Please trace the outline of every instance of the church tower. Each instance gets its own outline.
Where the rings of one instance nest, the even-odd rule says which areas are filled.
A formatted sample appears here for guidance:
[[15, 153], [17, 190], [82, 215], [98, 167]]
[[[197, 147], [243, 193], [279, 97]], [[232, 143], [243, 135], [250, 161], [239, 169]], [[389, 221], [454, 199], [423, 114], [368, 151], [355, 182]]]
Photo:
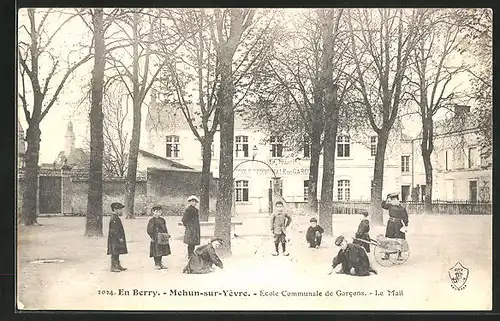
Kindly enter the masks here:
[[65, 145], [64, 152], [67, 158], [70, 154], [74, 149], [75, 147], [75, 135], [73, 131], [73, 125], [71, 121], [69, 121], [67, 125], [67, 131], [65, 135]]
[[18, 160], [18, 167], [24, 167], [24, 157], [26, 149], [25, 136], [25, 134], [19, 119], [17, 119], [17, 138], [18, 146], [17, 144]]

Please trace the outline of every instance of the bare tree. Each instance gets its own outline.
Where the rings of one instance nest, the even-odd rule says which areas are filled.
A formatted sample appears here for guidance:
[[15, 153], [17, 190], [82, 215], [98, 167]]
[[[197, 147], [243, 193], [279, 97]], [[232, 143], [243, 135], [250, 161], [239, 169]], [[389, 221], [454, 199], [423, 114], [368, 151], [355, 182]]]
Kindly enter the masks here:
[[222, 238], [224, 243], [221, 249], [222, 255], [231, 255], [231, 239], [230, 235], [231, 227], [231, 213], [233, 190], [233, 157], [234, 135], [234, 98], [235, 94], [233, 61], [236, 51], [240, 45], [244, 34], [252, 25], [256, 10], [254, 9], [220, 9], [214, 9], [214, 18], [211, 24], [211, 39], [216, 49], [218, 74], [220, 75], [220, 82], [219, 87], [216, 93], [219, 113], [220, 135], [219, 181], [214, 234]]
[[[449, 108], [458, 96], [456, 89], [449, 86], [463, 71], [462, 65], [457, 65], [453, 60], [458, 53], [458, 49], [462, 42], [460, 27], [446, 22], [450, 19], [448, 11], [444, 13], [431, 9], [427, 9], [425, 23], [419, 30], [422, 34], [414, 50], [412, 59], [413, 63], [410, 69], [415, 73], [416, 79], [410, 81], [416, 91], [409, 91], [410, 95], [417, 104], [422, 124], [421, 154], [423, 159], [426, 181], [426, 186], [424, 199], [425, 203], [425, 210], [431, 212], [432, 206], [433, 166], [431, 162], [431, 156], [434, 150], [435, 119], [441, 111]], [[451, 132], [458, 128], [449, 128]], [[455, 124], [452, 119], [448, 124]]]
[[[159, 15], [159, 11], [151, 9], [132, 9], [120, 19], [115, 19], [115, 24], [122, 32], [125, 36], [124, 42], [124, 46], [131, 47], [131, 54], [128, 49], [120, 51], [125, 57], [118, 58], [116, 52], [109, 55], [118, 76], [123, 82], [132, 101], [133, 117], [132, 133], [130, 141], [128, 160], [126, 190], [125, 204], [127, 212], [126, 218], [134, 218], [134, 206], [138, 156], [141, 132], [141, 111], [144, 100], [156, 79], [163, 66], [167, 63], [168, 59], [164, 58], [160, 61], [153, 61], [155, 57], [155, 46], [164, 42], [171, 44], [178, 42], [175, 37], [170, 37], [169, 33], [165, 32], [159, 41], [154, 34], [160, 31], [160, 25], [159, 21], [162, 17]], [[131, 65], [126, 64], [126, 60], [131, 60]], [[175, 51], [176, 47], [171, 50]]]
[[129, 133], [127, 125], [129, 106], [129, 102], [128, 95], [121, 86], [108, 87], [108, 89], [104, 95], [104, 105], [103, 103], [104, 115], [103, 131], [104, 137], [104, 151], [103, 168], [105, 176], [116, 177], [125, 177], [127, 170], [128, 155]]
[[[61, 13], [57, 16], [54, 9], [41, 9], [27, 8], [28, 21], [19, 27], [18, 58], [20, 65], [19, 72], [21, 89], [18, 93], [28, 126], [26, 135], [27, 147], [25, 159], [26, 168], [23, 195], [22, 221], [26, 225], [32, 225], [37, 224], [36, 211], [39, 168], [38, 166], [41, 137], [40, 124], [45, 117], [53, 107], [71, 74], [78, 68], [91, 59], [91, 53], [80, 52], [79, 58], [72, 57], [71, 61], [63, 62], [62, 57], [58, 57], [53, 54], [51, 44], [58, 34], [73, 19], [79, 15], [74, 11]], [[57, 19], [61, 21], [54, 30], [48, 30], [48, 22]], [[32, 103], [27, 101], [31, 98], [27, 95], [32, 95]], [[51, 85], [56, 82], [55, 90]], [[26, 87], [28, 82], [31, 88]]]
[[351, 51], [356, 67], [355, 78], [366, 109], [366, 113], [370, 123], [378, 138], [375, 160], [371, 194], [371, 211], [374, 223], [382, 224], [382, 211], [381, 207], [383, 184], [385, 155], [389, 134], [397, 117], [404, 90], [404, 77], [409, 63], [410, 55], [414, 50], [419, 38], [418, 28], [422, 25], [422, 12], [418, 9], [357, 9], [349, 10], [349, 22]]

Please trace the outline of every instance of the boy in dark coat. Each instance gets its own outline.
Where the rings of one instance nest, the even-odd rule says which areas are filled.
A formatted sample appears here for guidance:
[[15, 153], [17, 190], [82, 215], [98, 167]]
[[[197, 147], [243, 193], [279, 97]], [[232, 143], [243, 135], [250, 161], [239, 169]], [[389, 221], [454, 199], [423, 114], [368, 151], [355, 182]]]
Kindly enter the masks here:
[[183, 269], [183, 273], [190, 274], [202, 274], [209, 273], [214, 271], [213, 264], [223, 270], [223, 264], [217, 254], [215, 250], [222, 244], [222, 240], [219, 238], [212, 238], [208, 244], [199, 247], [195, 250], [193, 254], [189, 259], [187, 266]]
[[199, 202], [198, 198], [192, 194], [188, 199], [189, 206], [186, 209], [184, 214], [182, 218], [182, 222], [185, 227], [184, 243], [187, 244], [188, 258], [192, 255], [194, 251], [195, 245], [200, 245], [200, 233], [199, 212], [196, 206]]
[[165, 219], [161, 217], [162, 211], [162, 207], [158, 205], [152, 208], [153, 217], [149, 220], [147, 228], [147, 232], [151, 239], [150, 248], [150, 252], [149, 256], [154, 258], [155, 269], [159, 270], [168, 268], [162, 264], [162, 257], [170, 255], [171, 251], [168, 239], [170, 236], [167, 229]]
[[290, 224], [292, 219], [288, 214], [284, 213], [283, 204], [280, 200], [275, 205], [276, 211], [271, 218], [271, 230], [274, 236], [275, 252], [272, 254], [275, 256], [279, 255], [279, 244], [281, 243], [282, 247], [283, 255], [287, 256], [289, 255], [286, 251], [286, 229]]
[[315, 218], [311, 218], [310, 221], [310, 226], [307, 231], [306, 234], [306, 239], [309, 244], [310, 249], [311, 248], [318, 248], [321, 244], [322, 238], [322, 234], [324, 230], [321, 226], [317, 224], [317, 219]]
[[362, 247], [366, 250], [367, 253], [370, 253], [370, 244], [356, 239], [359, 239], [367, 241], [371, 241], [371, 239], [369, 235], [370, 228], [370, 224], [368, 218], [369, 214], [368, 211], [364, 210], [361, 213], [362, 217], [361, 221], [358, 226], [358, 229], [355, 235], [355, 239], [356, 238], [353, 242], [353, 244], [358, 245]]
[[335, 245], [339, 246], [341, 248], [336, 256], [334, 257], [331, 270], [328, 274], [331, 274], [336, 266], [340, 264], [342, 267], [338, 274], [347, 274], [357, 276], [369, 276], [371, 272], [377, 274], [376, 270], [371, 267], [368, 257], [365, 250], [361, 247], [357, 245], [348, 242], [343, 236], [339, 236], [335, 241]]
[[119, 259], [119, 255], [128, 253], [127, 248], [125, 234], [123, 226], [119, 215], [121, 215], [123, 211], [124, 205], [116, 202], [111, 204], [112, 215], [109, 224], [109, 229], [107, 247], [107, 255], [111, 255], [111, 272], [119, 272], [127, 270], [126, 268], [122, 267]]
[[[387, 195], [387, 200], [382, 202], [381, 207], [389, 211], [389, 217], [386, 229], [385, 237], [390, 238], [405, 239], [405, 233], [406, 233], [409, 221], [407, 212], [405, 208], [400, 204], [398, 194], [396, 193], [392, 193]], [[386, 260], [389, 258], [389, 254], [386, 254], [382, 259]], [[397, 259], [400, 260], [401, 258], [401, 254], [399, 254]]]

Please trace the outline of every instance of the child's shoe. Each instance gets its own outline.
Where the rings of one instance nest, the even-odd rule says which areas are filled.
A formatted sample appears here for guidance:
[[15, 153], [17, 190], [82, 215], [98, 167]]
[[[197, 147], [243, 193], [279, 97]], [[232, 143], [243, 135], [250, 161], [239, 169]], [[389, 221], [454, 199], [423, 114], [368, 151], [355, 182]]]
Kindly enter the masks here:
[[283, 252], [284, 257], [285, 256], [289, 256], [289, 253], [287, 252]]
[[277, 256], [280, 254], [277, 252], [273, 252], [272, 254], [273, 256]]

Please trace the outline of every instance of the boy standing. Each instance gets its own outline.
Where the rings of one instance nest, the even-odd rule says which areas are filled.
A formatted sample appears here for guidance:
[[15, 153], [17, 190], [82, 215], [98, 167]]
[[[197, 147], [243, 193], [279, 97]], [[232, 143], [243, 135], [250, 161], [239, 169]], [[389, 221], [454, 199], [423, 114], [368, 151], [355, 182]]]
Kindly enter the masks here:
[[123, 226], [119, 215], [122, 215], [124, 205], [117, 202], [111, 204], [112, 215], [109, 224], [109, 228], [107, 248], [107, 255], [111, 255], [111, 265], [110, 272], [119, 272], [127, 270], [126, 268], [122, 267], [119, 258], [119, 254], [128, 254], [127, 248], [125, 234]]
[[162, 264], [162, 257], [170, 255], [171, 251], [169, 241], [170, 236], [167, 229], [165, 219], [160, 216], [162, 213], [162, 207], [158, 205], [152, 208], [153, 217], [149, 221], [147, 227], [147, 232], [151, 239], [150, 248], [150, 252], [149, 256], [154, 258], [155, 268], [157, 270], [164, 269], [168, 268]]
[[310, 249], [311, 248], [318, 248], [321, 244], [322, 236], [322, 232], [323, 234], [324, 230], [321, 226], [317, 224], [317, 219], [315, 218], [311, 218], [310, 221], [310, 226], [307, 231], [306, 234], [306, 239], [309, 244]]
[[356, 238], [353, 242], [353, 244], [359, 245], [365, 249], [367, 253], [370, 253], [370, 244], [359, 240], [364, 240], [368, 242], [372, 240], [371, 239], [369, 235], [370, 228], [370, 224], [368, 218], [369, 214], [368, 211], [364, 210], [361, 212], [362, 218], [358, 226], [358, 229], [355, 235], [355, 239]]
[[292, 219], [288, 214], [284, 213], [283, 204], [280, 200], [275, 203], [276, 212], [272, 215], [271, 220], [271, 231], [273, 232], [275, 248], [275, 252], [272, 254], [275, 256], [279, 255], [279, 244], [281, 243], [282, 247], [283, 255], [287, 256], [290, 254], [286, 250], [286, 229], [290, 224]]

